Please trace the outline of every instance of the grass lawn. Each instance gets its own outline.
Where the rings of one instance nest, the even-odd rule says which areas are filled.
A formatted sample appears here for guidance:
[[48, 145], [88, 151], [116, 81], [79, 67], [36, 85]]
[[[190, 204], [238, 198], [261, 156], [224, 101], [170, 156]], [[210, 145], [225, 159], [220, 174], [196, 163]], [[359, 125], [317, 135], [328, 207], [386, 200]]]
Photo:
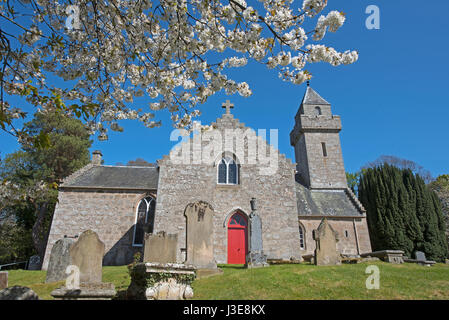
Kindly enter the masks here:
[[[406, 264], [398, 265], [381, 262], [371, 262], [359, 264], [346, 264], [338, 266], [320, 267], [308, 264], [298, 264], [274, 265], [266, 268], [250, 269], [245, 269], [241, 266], [225, 265], [219, 266], [224, 270], [223, 274], [195, 280], [193, 284], [195, 299], [216, 299], [220, 300], [237, 299], [345, 299], [449, 299], [449, 265], [437, 264], [431, 267], [425, 267], [414, 264]], [[62, 282], [45, 284], [46, 271], [36, 271], [10, 270], [9, 275], [9, 286], [18, 285], [28, 286], [36, 292], [41, 299], [52, 299], [49, 292], [64, 283]], [[130, 281], [126, 266], [103, 268], [103, 282], [113, 282], [118, 291], [126, 290]], [[364, 273], [367, 265], [378, 265], [380, 272], [380, 289], [367, 290], [365, 285], [365, 281], [369, 275]]]

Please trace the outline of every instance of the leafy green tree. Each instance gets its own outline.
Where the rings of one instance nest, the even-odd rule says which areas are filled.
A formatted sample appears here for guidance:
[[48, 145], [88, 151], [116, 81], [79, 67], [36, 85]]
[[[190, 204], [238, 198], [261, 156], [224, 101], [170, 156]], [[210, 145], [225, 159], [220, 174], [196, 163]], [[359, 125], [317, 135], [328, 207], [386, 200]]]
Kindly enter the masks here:
[[26, 230], [30, 230], [35, 252], [42, 258], [45, 252], [48, 233], [57, 199], [57, 186], [66, 177], [89, 162], [89, 148], [91, 144], [90, 135], [81, 121], [66, 116], [62, 113], [56, 112], [37, 112], [32, 120], [24, 125], [34, 139], [39, 140], [36, 144], [24, 144], [20, 150], [7, 156], [1, 163], [0, 176], [5, 191], [0, 197], [0, 202], [3, 207], [13, 211], [17, 223]]
[[427, 187], [424, 181], [418, 174], [414, 174], [411, 169], [401, 169], [385, 164], [380, 166], [365, 169], [361, 174], [358, 187], [359, 199], [367, 211], [367, 219], [373, 250], [395, 249], [404, 251], [408, 256], [412, 256], [413, 252], [419, 250], [425, 252], [428, 258], [442, 262], [448, 255], [448, 247], [445, 237], [445, 225], [441, 209], [441, 205], [435, 193]]
[[428, 185], [430, 189], [434, 191], [440, 201], [441, 205], [441, 210], [442, 210], [446, 226], [446, 237], [449, 244], [449, 174], [439, 176], [432, 182]]

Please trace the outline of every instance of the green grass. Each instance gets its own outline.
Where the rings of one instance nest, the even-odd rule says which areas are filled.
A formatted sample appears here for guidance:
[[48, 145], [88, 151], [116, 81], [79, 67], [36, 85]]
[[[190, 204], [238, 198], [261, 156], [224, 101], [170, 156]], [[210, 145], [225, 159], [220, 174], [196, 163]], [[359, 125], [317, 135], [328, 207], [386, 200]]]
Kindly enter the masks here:
[[[266, 268], [250, 269], [245, 269], [241, 266], [224, 265], [220, 266], [225, 273], [207, 278], [194, 280], [193, 284], [195, 299], [216, 299], [220, 300], [237, 299], [341, 299], [449, 299], [449, 265], [439, 264], [429, 267], [425, 267], [414, 264], [407, 264], [397, 265], [380, 262], [333, 266], [317, 266], [305, 264], [274, 265]], [[43, 299], [52, 299], [50, 292], [55, 288], [63, 284], [63, 282], [44, 284], [46, 271], [35, 271], [13, 270], [9, 272], [9, 286], [22, 285], [30, 287]], [[130, 281], [126, 266], [103, 268], [103, 282], [113, 282], [118, 292], [126, 290]], [[365, 273], [366, 266], [376, 264], [380, 270], [380, 289], [367, 290], [365, 285], [365, 281], [369, 275]]]

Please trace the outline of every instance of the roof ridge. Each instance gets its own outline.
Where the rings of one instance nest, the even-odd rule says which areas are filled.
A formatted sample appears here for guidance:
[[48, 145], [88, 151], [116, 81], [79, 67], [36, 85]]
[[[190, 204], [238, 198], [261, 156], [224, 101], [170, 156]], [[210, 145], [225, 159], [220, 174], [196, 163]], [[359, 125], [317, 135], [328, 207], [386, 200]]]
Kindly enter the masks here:
[[309, 86], [307, 88], [305, 93], [301, 104], [319, 104], [330, 105], [330, 103], [320, 96], [314, 89]]

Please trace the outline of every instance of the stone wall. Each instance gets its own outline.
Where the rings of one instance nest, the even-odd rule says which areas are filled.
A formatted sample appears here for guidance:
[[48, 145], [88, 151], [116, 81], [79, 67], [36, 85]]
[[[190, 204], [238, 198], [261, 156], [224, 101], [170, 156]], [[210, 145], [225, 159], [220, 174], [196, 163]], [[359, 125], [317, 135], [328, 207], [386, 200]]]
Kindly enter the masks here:
[[151, 193], [147, 193], [140, 191], [104, 191], [84, 189], [85, 190], [62, 190], [59, 192], [58, 203], [55, 210], [48, 241], [43, 265], [43, 269], [47, 270], [51, 250], [55, 242], [66, 235], [70, 237], [78, 236], [84, 231], [89, 229], [95, 231], [98, 235], [101, 241], [105, 243], [105, 255], [103, 265], [123, 265], [132, 262], [134, 252], [140, 252], [142, 248], [132, 246], [134, 227], [136, 216], [136, 207], [142, 198]]
[[[204, 201], [210, 204], [214, 211], [213, 221], [214, 227], [214, 255], [217, 263], [227, 263], [227, 226], [228, 220], [235, 211], [239, 210], [248, 216], [250, 212], [250, 201], [253, 197], [257, 199], [258, 213], [262, 219], [264, 252], [271, 258], [281, 258], [286, 259], [299, 256], [299, 230], [295, 189], [294, 170], [295, 166], [276, 150], [271, 149], [270, 152], [276, 152], [278, 169], [276, 173], [271, 175], [263, 175], [258, 164], [240, 163], [239, 185], [217, 185], [217, 166], [214, 162], [206, 164], [175, 164], [167, 155], [159, 162], [160, 168], [155, 220], [155, 232], [162, 231], [169, 233], [178, 233], [179, 247], [177, 259], [182, 263], [185, 259], [186, 235], [186, 219], [184, 215], [184, 210], [188, 204], [198, 201]], [[218, 130], [223, 130], [227, 128], [243, 128], [243, 124], [240, 123], [230, 115], [223, 115], [214, 126]], [[248, 154], [248, 146], [245, 142], [245, 158]]]
[[[330, 106], [320, 106], [323, 111], [322, 115], [315, 115], [313, 109], [316, 106], [304, 104], [300, 110], [305, 113], [298, 112], [295, 118], [295, 126], [290, 134], [290, 139], [291, 145], [295, 147], [295, 154], [297, 165], [298, 174], [301, 183], [311, 188], [346, 188], [347, 184], [339, 135], [341, 128], [341, 120], [339, 116], [331, 114]], [[322, 143], [325, 143], [326, 153], [326, 157], [323, 153]]]
[[[329, 224], [339, 234], [339, 241], [337, 244], [337, 248], [342, 254], [357, 255], [362, 253], [371, 252], [371, 248], [367, 226], [366, 222], [366, 218], [356, 218], [334, 217], [327, 216]], [[302, 254], [313, 254], [315, 249], [315, 242], [312, 236], [312, 231], [318, 227], [323, 217], [311, 217], [301, 216], [299, 221], [303, 226], [305, 230], [305, 250], [301, 251]]]

